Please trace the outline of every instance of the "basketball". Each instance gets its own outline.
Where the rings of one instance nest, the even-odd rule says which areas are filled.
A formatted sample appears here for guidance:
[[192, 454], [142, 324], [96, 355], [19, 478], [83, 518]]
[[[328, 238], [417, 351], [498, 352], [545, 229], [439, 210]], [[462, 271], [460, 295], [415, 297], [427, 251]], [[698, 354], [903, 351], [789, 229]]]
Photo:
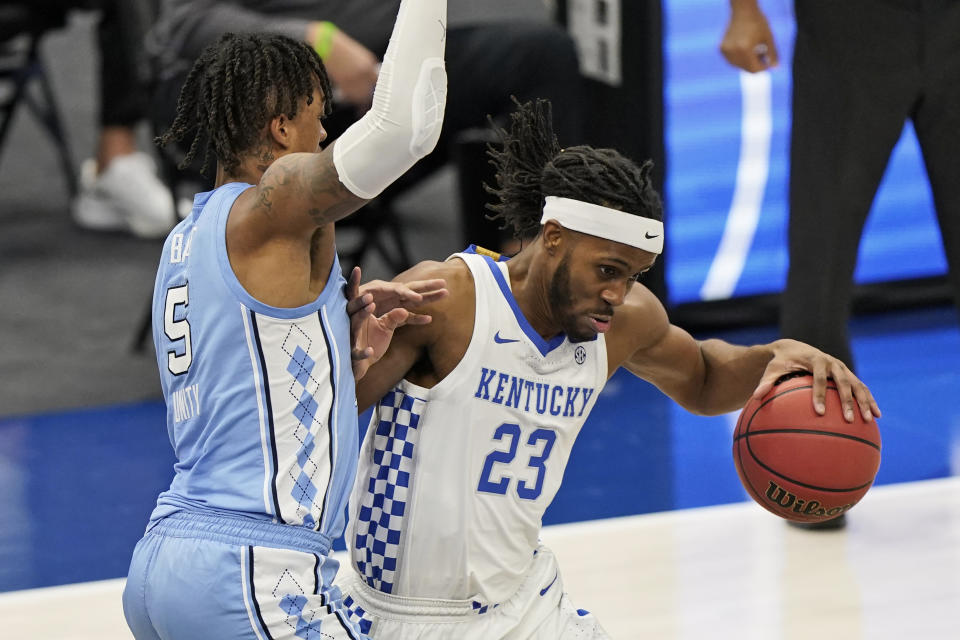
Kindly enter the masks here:
[[762, 399], [751, 398], [740, 414], [733, 441], [734, 463], [742, 484], [753, 499], [767, 510], [786, 519], [801, 522], [816, 522], [832, 519], [849, 510], [864, 496], [874, 481], [881, 459], [881, 440], [876, 420], [865, 421], [856, 407], [854, 422], [844, 420], [839, 393], [832, 380], [828, 380], [825, 415], [821, 416], [814, 411], [812, 397], [813, 377], [810, 373], [801, 372], [782, 377]]

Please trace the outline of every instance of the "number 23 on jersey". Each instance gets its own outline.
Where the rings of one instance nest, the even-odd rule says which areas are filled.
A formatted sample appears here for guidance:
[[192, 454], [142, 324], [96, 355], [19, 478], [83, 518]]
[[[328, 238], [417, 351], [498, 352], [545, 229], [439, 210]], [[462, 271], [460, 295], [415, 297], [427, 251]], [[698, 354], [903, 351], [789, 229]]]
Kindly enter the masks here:
[[[486, 456], [477, 488], [481, 492], [504, 495], [512, 488], [521, 499], [535, 500], [541, 495], [546, 471], [546, 462], [550, 455], [556, 440], [556, 431], [541, 427], [534, 430], [525, 439], [518, 424], [504, 422], [496, 429], [492, 439], [506, 443], [507, 450], [494, 450]], [[519, 454], [522, 460], [526, 459], [526, 467], [536, 470], [537, 476], [531, 487], [526, 480], [518, 480], [509, 474], [509, 469], [505, 470], [503, 466], [510, 465]]]

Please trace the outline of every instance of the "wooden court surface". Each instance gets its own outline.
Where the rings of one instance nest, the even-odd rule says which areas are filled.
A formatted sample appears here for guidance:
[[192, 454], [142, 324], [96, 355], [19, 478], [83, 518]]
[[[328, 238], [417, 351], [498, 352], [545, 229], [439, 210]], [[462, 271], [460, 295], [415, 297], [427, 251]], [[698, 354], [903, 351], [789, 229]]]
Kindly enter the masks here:
[[[546, 527], [541, 539], [558, 554], [566, 589], [577, 607], [593, 611], [614, 639], [701, 640], [942, 640], [960, 638], [960, 477], [874, 487], [852, 511], [846, 530], [815, 533], [794, 528], [750, 502]], [[41, 640], [130, 639], [119, 604], [124, 580], [119, 579], [0, 594], [1, 637]]]

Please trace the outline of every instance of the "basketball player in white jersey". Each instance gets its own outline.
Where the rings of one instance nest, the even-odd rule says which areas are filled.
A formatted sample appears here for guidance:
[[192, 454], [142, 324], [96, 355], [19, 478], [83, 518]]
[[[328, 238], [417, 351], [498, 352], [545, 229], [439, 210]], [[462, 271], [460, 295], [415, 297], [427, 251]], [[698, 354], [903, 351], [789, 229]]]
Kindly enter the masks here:
[[182, 90], [176, 120], [161, 142], [193, 136], [186, 164], [205, 140], [216, 156], [216, 189], [196, 195], [192, 212], [172, 230], [163, 248], [154, 292], [153, 333], [167, 411], [167, 428], [177, 459], [171, 487], [160, 495], [145, 534], [134, 551], [123, 598], [125, 617], [139, 639], [362, 639], [364, 634], [349, 622], [333, 580], [339, 565], [329, 555], [331, 541], [342, 533], [348, 496], [354, 482], [358, 444], [355, 380], [383, 350], [397, 323], [428, 320], [391, 306], [401, 300], [433, 300], [445, 293], [439, 281], [376, 288], [358, 296], [359, 273], [355, 270], [349, 286], [341, 274], [334, 239], [334, 223], [365, 204], [434, 147], [440, 132], [446, 89], [444, 63], [446, 0], [403, 0], [369, 111], [329, 147], [319, 149], [326, 135], [320, 119], [329, 111], [330, 86], [319, 56], [308, 46], [282, 35], [227, 34], [197, 60]]
[[568, 602], [554, 555], [538, 542], [542, 515], [558, 490], [573, 443], [608, 378], [621, 366], [649, 381], [689, 411], [714, 415], [740, 408], [752, 394], [763, 394], [785, 372], [806, 368], [815, 374], [815, 409], [822, 414], [827, 375], [834, 378], [850, 420], [857, 409], [867, 418], [880, 412], [868, 389], [838, 360], [802, 343], [786, 340], [747, 348], [716, 340], [698, 341], [669, 322], [662, 304], [638, 281], [663, 248], [662, 207], [649, 179], [650, 163], [638, 167], [612, 150], [583, 147], [560, 149], [550, 127], [549, 103], [524, 104], [515, 115], [502, 151], [491, 151], [498, 173], [499, 214], [523, 237], [536, 237], [508, 262], [475, 250], [457, 254], [442, 263], [422, 262], [397, 279], [445, 278], [451, 296], [425, 307], [434, 318], [433, 324], [400, 328], [385, 355], [357, 385], [360, 408], [377, 403], [363, 444], [347, 534], [352, 568], [340, 580], [352, 620], [373, 639], [453, 639], [462, 640], [607, 638], [592, 615]]

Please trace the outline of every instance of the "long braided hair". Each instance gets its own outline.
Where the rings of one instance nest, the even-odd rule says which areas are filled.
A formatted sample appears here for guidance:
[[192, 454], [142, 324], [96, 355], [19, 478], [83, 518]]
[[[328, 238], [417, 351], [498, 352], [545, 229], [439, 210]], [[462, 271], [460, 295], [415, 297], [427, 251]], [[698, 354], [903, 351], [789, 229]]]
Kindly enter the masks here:
[[172, 142], [184, 142], [193, 133], [186, 155], [179, 165], [182, 170], [191, 164], [205, 140], [202, 173], [206, 175], [212, 151], [229, 175], [236, 171], [244, 154], [252, 150], [260, 139], [264, 128], [273, 117], [281, 114], [294, 118], [302, 100], [312, 101], [314, 88], [318, 87], [325, 100], [325, 116], [330, 113], [330, 83], [325, 69], [317, 53], [304, 43], [282, 35], [246, 33], [240, 34], [224, 33], [216, 43], [207, 47], [191, 68], [179, 96], [176, 116], [170, 128], [154, 141], [162, 147]]
[[663, 218], [662, 201], [651, 180], [652, 161], [648, 160], [639, 166], [612, 149], [577, 146], [561, 149], [552, 128], [552, 107], [548, 100], [538, 99], [523, 104], [517, 102], [517, 110], [511, 114], [510, 130], [497, 128], [503, 148], [490, 145], [487, 152], [496, 171], [496, 188], [485, 184], [486, 190], [498, 197], [499, 203], [486, 205], [496, 213], [490, 218], [502, 220], [501, 228], [513, 227], [515, 238], [531, 238], [539, 232], [544, 196], [565, 197], [603, 206], [658, 220]]

